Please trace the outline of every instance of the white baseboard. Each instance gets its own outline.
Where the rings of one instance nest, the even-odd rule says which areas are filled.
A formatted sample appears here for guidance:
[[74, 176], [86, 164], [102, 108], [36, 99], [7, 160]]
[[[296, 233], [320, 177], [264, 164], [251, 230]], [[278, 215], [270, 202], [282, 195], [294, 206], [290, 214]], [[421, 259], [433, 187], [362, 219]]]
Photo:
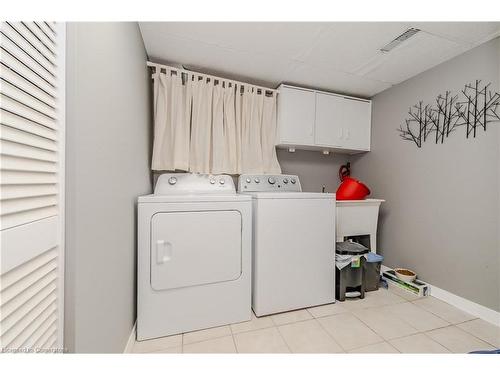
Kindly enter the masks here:
[[133, 347], [136, 340], [136, 328], [137, 322], [135, 322], [133, 326], [129, 337], [126, 344], [124, 351], [124, 353], [132, 353]]
[[479, 318], [497, 326], [500, 327], [500, 313], [494, 310], [469, 300], [437, 287], [431, 285], [431, 295], [449, 304], [454, 306], [463, 311]]
[[[430, 287], [430, 295], [443, 301], [467, 313], [500, 327], [500, 313], [494, 310], [454, 294], [448, 291], [427, 283]], [[383, 265], [381, 267], [381, 273], [391, 269]]]

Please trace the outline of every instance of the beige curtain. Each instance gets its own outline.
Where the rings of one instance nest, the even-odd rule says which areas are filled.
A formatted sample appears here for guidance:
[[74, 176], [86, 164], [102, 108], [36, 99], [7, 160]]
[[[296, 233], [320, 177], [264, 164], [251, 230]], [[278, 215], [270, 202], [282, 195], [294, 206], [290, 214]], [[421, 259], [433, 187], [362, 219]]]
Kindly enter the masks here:
[[212, 103], [214, 88], [213, 84], [203, 79], [198, 79], [195, 76], [193, 84], [191, 127], [190, 160], [190, 164], [188, 170], [197, 173], [210, 173], [211, 169], [211, 153], [212, 149], [211, 145], [212, 129]]
[[264, 172], [262, 154], [261, 133], [266, 131], [262, 124], [263, 112], [263, 103], [264, 95], [258, 95], [257, 89], [251, 88], [245, 88], [242, 97], [243, 105], [241, 149], [241, 154], [242, 170], [246, 173], [258, 174]]
[[154, 84], [154, 134], [152, 168], [154, 170], [188, 170], [190, 163], [189, 157], [190, 143], [190, 125], [192, 93], [191, 82], [182, 83], [182, 79], [180, 75], [174, 75], [170, 72], [155, 75]]
[[212, 162], [211, 173], [220, 174], [218, 173], [239, 174], [239, 156], [240, 140], [238, 134], [236, 119], [235, 86], [227, 82], [214, 86], [214, 92], [212, 108]]
[[276, 93], [268, 94], [252, 86], [236, 84], [223, 80], [201, 77], [195, 74], [184, 74], [184, 78], [179, 74], [168, 71], [154, 74], [154, 117], [155, 121], [152, 170], [183, 170], [197, 173], [232, 174], [250, 173], [259, 174], [276, 174], [281, 173], [275, 150], [276, 118]]

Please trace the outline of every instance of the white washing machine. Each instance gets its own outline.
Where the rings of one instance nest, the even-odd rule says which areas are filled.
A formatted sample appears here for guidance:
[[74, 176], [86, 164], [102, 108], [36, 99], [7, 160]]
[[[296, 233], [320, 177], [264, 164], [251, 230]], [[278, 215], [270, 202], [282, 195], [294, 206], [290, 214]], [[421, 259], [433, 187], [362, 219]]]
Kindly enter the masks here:
[[232, 178], [226, 175], [207, 175], [182, 173], [160, 175], [153, 195], [138, 197], [138, 285], [137, 308], [137, 339], [142, 340], [154, 338], [244, 321], [251, 320], [251, 197], [237, 194]]
[[313, 306], [335, 302], [335, 194], [302, 192], [300, 182], [297, 176], [287, 175], [241, 175], [238, 184], [239, 194], [252, 196], [253, 206], [253, 251], [252, 306], [256, 315], [261, 316]]

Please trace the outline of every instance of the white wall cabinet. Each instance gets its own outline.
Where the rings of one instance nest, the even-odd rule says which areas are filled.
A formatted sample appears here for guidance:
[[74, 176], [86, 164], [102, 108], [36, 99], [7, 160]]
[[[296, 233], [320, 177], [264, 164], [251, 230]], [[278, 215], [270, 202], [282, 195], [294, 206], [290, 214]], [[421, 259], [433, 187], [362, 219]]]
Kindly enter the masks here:
[[281, 85], [280, 90], [278, 109], [278, 147], [306, 149], [352, 153], [370, 151], [371, 115], [371, 101], [347, 96]]
[[[315, 144], [321, 146], [341, 148], [344, 135], [344, 125], [343, 98], [333, 95], [318, 93], [316, 94], [315, 134]], [[283, 126], [287, 126], [284, 122]]]
[[278, 121], [288, 126], [278, 127], [279, 134], [278, 139], [282, 142], [291, 145], [299, 144], [313, 147], [314, 143], [315, 104], [315, 92], [313, 91], [282, 86], [280, 89], [279, 102], [279, 106], [287, 110], [279, 110]]

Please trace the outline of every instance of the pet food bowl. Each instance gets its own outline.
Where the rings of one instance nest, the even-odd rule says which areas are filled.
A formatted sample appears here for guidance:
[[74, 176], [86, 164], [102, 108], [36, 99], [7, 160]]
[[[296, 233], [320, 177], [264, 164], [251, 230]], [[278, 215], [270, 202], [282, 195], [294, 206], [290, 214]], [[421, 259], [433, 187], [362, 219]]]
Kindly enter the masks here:
[[396, 276], [401, 280], [405, 282], [413, 282], [416, 278], [417, 274], [414, 272], [408, 269], [402, 268], [397, 268], [395, 269], [394, 269]]

